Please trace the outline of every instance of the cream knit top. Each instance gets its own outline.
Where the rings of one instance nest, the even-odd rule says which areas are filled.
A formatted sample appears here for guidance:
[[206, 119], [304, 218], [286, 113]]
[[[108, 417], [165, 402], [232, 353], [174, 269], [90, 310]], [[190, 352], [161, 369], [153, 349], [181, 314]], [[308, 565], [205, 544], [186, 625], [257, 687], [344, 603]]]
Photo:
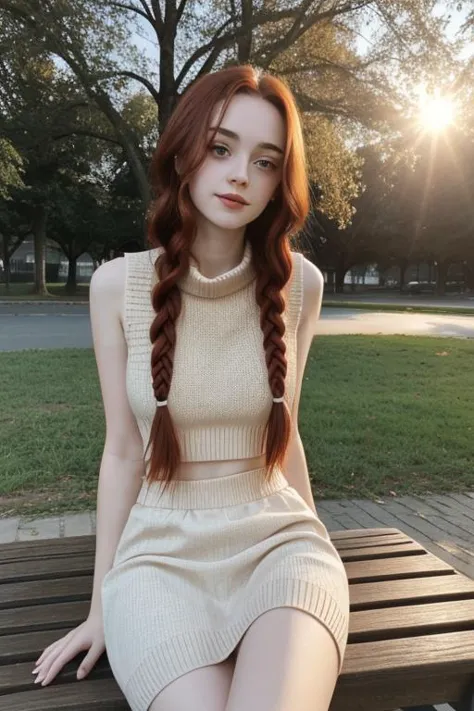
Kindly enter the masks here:
[[[252, 263], [252, 248], [247, 240], [241, 263], [226, 273], [210, 278], [203, 276], [193, 261], [187, 274], [177, 283], [182, 292], [182, 308], [176, 323], [176, 341], [168, 406], [180, 445], [182, 461], [204, 461], [249, 458], [264, 454], [263, 432], [273, 403], [263, 345], [263, 333], [260, 327], [260, 311], [255, 298], [256, 273]], [[141, 434], [145, 451], [156, 408], [151, 376], [151, 344], [148, 332], [155, 315], [151, 302], [151, 292], [158, 279], [154, 264], [163, 247], [135, 253], [125, 253], [124, 331], [128, 349], [126, 380], [127, 394]], [[284, 336], [288, 366], [285, 381], [285, 399], [291, 411], [296, 385], [296, 333], [302, 305], [302, 255], [292, 251], [293, 273], [283, 293], [287, 306], [282, 316], [286, 328]]]

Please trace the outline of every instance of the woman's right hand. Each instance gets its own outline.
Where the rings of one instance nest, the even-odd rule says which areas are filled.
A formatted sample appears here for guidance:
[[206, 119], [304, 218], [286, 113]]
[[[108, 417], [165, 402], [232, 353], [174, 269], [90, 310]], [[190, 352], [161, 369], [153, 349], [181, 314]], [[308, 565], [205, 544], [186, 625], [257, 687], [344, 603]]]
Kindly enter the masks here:
[[63, 666], [76, 656], [80, 651], [89, 650], [84, 658], [79, 667], [77, 675], [78, 679], [85, 677], [91, 670], [105, 650], [105, 644], [103, 626], [103, 619], [101, 615], [90, 614], [86, 620], [63, 637], [59, 639], [46, 648], [36, 662], [36, 667], [32, 674], [37, 674], [35, 682], [45, 686], [54, 679]]

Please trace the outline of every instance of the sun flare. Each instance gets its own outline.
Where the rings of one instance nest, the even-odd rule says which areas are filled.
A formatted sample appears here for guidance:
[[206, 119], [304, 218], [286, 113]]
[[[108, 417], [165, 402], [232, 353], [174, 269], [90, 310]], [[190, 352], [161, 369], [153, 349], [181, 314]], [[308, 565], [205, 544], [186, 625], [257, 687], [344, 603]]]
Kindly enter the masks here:
[[433, 132], [440, 132], [453, 122], [455, 114], [455, 108], [452, 99], [447, 96], [442, 96], [438, 90], [434, 95], [429, 95], [424, 91], [420, 92], [419, 105], [419, 121], [421, 125], [425, 130]]

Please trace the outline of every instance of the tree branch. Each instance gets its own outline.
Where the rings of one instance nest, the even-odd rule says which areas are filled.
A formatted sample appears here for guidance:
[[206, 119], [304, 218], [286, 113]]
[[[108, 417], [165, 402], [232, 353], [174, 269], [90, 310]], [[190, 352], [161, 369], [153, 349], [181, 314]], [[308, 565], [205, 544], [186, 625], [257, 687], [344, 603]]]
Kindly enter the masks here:
[[122, 9], [136, 14], [149, 21], [151, 20], [150, 15], [143, 11], [138, 8], [138, 7], [125, 3], [109, 0], [109, 5], [118, 9]]
[[121, 70], [100, 75], [97, 75], [97, 81], [118, 76], [126, 76], [139, 82], [146, 87], [157, 104], [159, 103], [159, 93], [150, 81], [138, 74], [134, 72], [125, 70]]
[[159, 4], [159, 0], [150, 0], [155, 19], [159, 28], [160, 33], [163, 29], [163, 19], [160, 6]]
[[183, 13], [188, 0], [181, 0], [181, 1], [178, 6], [177, 11], [177, 22], [178, 24], [180, 20]]
[[303, 111], [316, 112], [338, 116], [350, 117], [347, 111], [340, 103], [334, 102], [329, 102], [323, 103], [305, 94], [294, 89], [292, 90], [299, 107]]
[[69, 131], [65, 131], [54, 133], [54, 131], [51, 135], [52, 140], [60, 140], [69, 137], [73, 135], [80, 135], [94, 138], [105, 141], [111, 143], [115, 145], [122, 146], [122, 142], [111, 136], [97, 132], [87, 129], [74, 129], [74, 128]]
[[[209, 51], [215, 52], [217, 48], [217, 54], [224, 48], [234, 42], [237, 34], [233, 33], [219, 39], [219, 34], [224, 31], [229, 24], [234, 20], [230, 17], [217, 29], [214, 35], [208, 43], [202, 46], [197, 50], [194, 53], [183, 66], [175, 82], [176, 89], [180, 89], [179, 88], [186, 75], [198, 59], [203, 56]], [[246, 34], [243, 29], [240, 34]]]

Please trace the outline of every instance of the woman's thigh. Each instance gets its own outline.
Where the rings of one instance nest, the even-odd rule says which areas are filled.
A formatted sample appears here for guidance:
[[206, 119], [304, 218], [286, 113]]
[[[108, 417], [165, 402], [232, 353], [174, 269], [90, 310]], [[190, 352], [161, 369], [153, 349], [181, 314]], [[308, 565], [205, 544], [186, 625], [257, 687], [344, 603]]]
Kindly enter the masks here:
[[150, 706], [148, 711], [199, 711], [221, 711], [225, 710], [235, 664], [235, 657], [233, 655], [223, 662], [195, 669], [179, 677], [165, 687], [155, 698]]
[[239, 646], [226, 711], [287, 711], [292, 708], [301, 711], [328, 711], [338, 676], [338, 653], [335, 641], [324, 625], [309, 614], [301, 610], [288, 607], [282, 607], [264, 612], [248, 629]]

